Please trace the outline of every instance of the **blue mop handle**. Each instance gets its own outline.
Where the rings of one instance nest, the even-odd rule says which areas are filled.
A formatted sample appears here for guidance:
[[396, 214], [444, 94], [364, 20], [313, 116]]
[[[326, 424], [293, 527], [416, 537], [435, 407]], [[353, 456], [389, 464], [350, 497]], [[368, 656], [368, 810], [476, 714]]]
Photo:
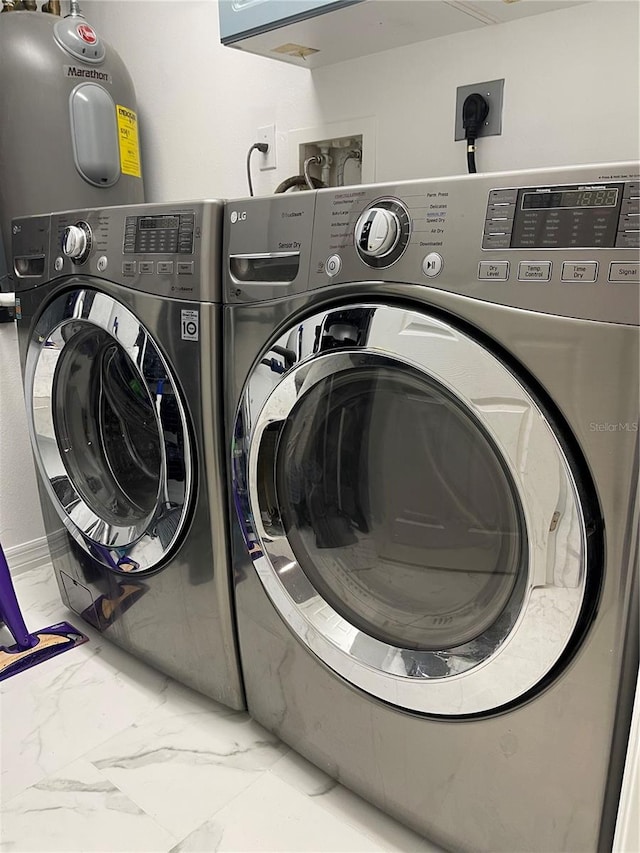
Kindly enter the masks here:
[[9, 568], [1, 544], [0, 545], [0, 616], [13, 636], [20, 651], [24, 651], [34, 647], [39, 641], [37, 636], [31, 635], [28, 631], [17, 600]]

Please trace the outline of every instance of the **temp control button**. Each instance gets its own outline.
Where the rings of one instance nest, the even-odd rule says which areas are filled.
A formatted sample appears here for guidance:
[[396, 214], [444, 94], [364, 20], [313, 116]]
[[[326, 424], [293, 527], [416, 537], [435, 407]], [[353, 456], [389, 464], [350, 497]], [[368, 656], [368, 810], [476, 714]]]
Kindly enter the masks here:
[[528, 262], [520, 262], [518, 269], [518, 280], [524, 281], [529, 280], [549, 281], [551, 277], [551, 262], [542, 262], [538, 263]]
[[422, 265], [422, 270], [425, 275], [429, 277], [435, 277], [440, 273], [443, 267], [443, 257], [437, 253], [433, 252], [427, 255], [423, 260]]
[[509, 274], [509, 261], [502, 261], [490, 262], [486, 261], [484, 262], [480, 262], [478, 276], [479, 280], [499, 280], [504, 281], [508, 280]]
[[609, 281], [614, 282], [629, 282], [636, 283], [640, 282], [640, 264], [637, 262], [611, 262], [609, 272]]
[[562, 266], [562, 281], [572, 281], [595, 282], [597, 279], [597, 262], [573, 263], [565, 262]]

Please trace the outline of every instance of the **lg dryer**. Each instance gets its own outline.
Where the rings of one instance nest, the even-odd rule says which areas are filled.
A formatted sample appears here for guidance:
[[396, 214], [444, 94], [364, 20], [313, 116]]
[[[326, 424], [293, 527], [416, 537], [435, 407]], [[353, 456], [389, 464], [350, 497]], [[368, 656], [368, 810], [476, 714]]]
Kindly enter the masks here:
[[222, 202], [211, 201], [185, 204], [140, 205], [78, 211], [15, 220], [13, 227], [13, 262], [17, 292], [17, 319], [29, 428], [38, 472], [41, 502], [57, 581], [63, 601], [108, 638], [184, 683], [234, 708], [244, 707], [231, 612], [220, 407], [221, 306], [220, 257]]
[[638, 478], [639, 364], [638, 165], [622, 164], [353, 187], [229, 204], [225, 218], [225, 286], [226, 394], [234, 528], [232, 544], [240, 652], [249, 711], [256, 719], [333, 776], [447, 849], [471, 851], [590, 851], [610, 849], [638, 662]]

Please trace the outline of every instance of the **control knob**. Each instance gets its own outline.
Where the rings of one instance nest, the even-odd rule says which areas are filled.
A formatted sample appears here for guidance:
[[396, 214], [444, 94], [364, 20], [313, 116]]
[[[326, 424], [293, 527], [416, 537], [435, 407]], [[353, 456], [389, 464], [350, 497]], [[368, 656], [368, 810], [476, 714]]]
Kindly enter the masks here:
[[80, 222], [73, 225], [67, 226], [64, 231], [62, 241], [62, 250], [64, 255], [77, 263], [82, 263], [88, 256], [91, 245], [91, 230], [87, 223]]
[[399, 238], [401, 227], [397, 216], [393, 211], [380, 207], [372, 207], [361, 216], [356, 227], [356, 243], [362, 255], [373, 258], [382, 257], [390, 252], [395, 246]]
[[412, 225], [409, 213], [403, 202], [394, 198], [382, 198], [375, 201], [360, 214], [355, 227], [354, 240], [356, 250], [361, 260], [368, 266], [374, 268], [383, 268], [391, 266], [401, 257], [409, 243]]

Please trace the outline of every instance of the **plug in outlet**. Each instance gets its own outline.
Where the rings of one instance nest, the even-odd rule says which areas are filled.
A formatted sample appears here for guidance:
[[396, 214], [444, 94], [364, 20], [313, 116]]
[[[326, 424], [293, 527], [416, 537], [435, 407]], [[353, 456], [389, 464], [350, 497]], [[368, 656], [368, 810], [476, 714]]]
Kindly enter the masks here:
[[269, 147], [265, 154], [259, 154], [259, 169], [262, 171], [275, 169], [277, 167], [276, 150], [276, 139], [275, 124], [258, 128], [257, 137], [257, 141], [266, 143]]
[[467, 96], [477, 92], [483, 96], [489, 105], [489, 114], [478, 130], [478, 137], [502, 134], [502, 113], [503, 105], [504, 77], [502, 79], [457, 87], [456, 94], [454, 140], [458, 141], [466, 139], [463, 125], [462, 106]]

